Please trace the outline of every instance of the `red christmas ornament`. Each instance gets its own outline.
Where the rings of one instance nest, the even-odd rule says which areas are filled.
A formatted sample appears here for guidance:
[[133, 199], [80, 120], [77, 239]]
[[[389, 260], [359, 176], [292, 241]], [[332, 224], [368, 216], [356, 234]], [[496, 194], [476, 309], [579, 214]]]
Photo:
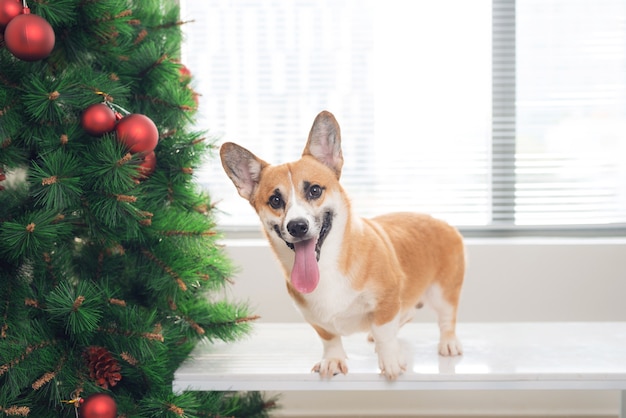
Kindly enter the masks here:
[[150, 176], [154, 171], [156, 167], [156, 162], [157, 162], [155, 153], [153, 151], [145, 155], [142, 162], [139, 164], [138, 169], [139, 175], [139, 179], [144, 179]]
[[55, 35], [53, 30], [49, 23], [43, 18], [39, 16], [31, 14], [29, 8], [24, 8], [22, 14], [15, 17], [7, 24], [4, 35], [6, 47], [13, 55], [22, 60], [27, 61], [36, 61], [47, 57], [51, 52], [55, 44]]
[[7, 25], [12, 19], [21, 14], [23, 9], [22, 2], [18, 0], [0, 0], [0, 31], [4, 30]]
[[100, 136], [106, 133], [113, 131], [117, 120], [114, 112], [110, 107], [103, 103], [97, 103], [89, 106], [81, 115], [81, 125], [86, 132], [94, 136]]
[[[0, 182], [6, 180], [6, 176], [1, 168], [0, 169]], [[4, 190], [4, 186], [0, 185], [0, 191]], [[155, 162], [156, 164], [156, 159]]]
[[81, 418], [117, 418], [117, 405], [112, 397], [103, 393], [97, 393], [92, 395], [91, 395], [82, 402], [79, 409]]
[[131, 153], [149, 153], [154, 150], [158, 142], [159, 134], [157, 127], [151, 119], [144, 115], [140, 114], [130, 114], [119, 121], [115, 129], [119, 141], [126, 146]]
[[192, 77], [190, 70], [186, 67], [186, 66], [182, 65], [179, 69], [180, 76], [179, 77], [179, 81], [184, 84], [190, 82]]

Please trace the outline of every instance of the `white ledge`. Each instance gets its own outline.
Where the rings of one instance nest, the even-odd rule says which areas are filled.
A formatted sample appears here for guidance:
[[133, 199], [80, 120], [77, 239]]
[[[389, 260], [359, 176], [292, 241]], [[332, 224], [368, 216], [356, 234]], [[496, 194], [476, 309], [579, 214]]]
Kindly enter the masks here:
[[373, 344], [367, 342], [365, 334], [357, 334], [343, 339], [348, 356], [349, 373], [324, 380], [309, 370], [320, 358], [322, 351], [321, 342], [311, 327], [304, 323], [257, 323], [251, 335], [235, 343], [202, 343], [195, 348], [190, 359], [176, 372], [173, 384], [173, 390], [228, 391], [361, 390], [626, 390], [626, 322], [538, 322], [534, 323], [462, 323], [458, 325], [458, 334], [464, 346], [464, 356], [451, 358], [439, 356], [437, 352], [438, 330], [435, 324], [414, 323], [404, 326], [400, 333], [410, 360], [407, 372], [391, 383], [380, 375]]

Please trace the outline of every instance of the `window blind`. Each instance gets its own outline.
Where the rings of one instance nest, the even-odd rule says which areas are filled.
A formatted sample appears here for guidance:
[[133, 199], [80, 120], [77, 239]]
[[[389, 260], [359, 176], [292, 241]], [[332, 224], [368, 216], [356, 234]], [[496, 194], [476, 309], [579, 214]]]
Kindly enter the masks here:
[[[367, 217], [397, 209], [428, 212], [456, 225], [477, 228], [623, 227], [626, 221], [626, 5], [621, 0], [488, 0], [442, 0], [425, 2], [332, 0], [202, 1], [180, 0], [182, 19], [195, 21], [185, 26], [184, 61], [194, 76], [194, 87], [199, 93], [198, 127], [223, 140], [237, 142], [272, 164], [298, 159], [315, 115], [324, 108], [334, 113], [341, 125], [345, 163], [342, 180], [357, 212]], [[216, 159], [212, 159], [197, 173], [198, 181], [208, 188], [222, 213], [218, 223], [224, 228], [259, 229], [253, 209], [238, 195]]]

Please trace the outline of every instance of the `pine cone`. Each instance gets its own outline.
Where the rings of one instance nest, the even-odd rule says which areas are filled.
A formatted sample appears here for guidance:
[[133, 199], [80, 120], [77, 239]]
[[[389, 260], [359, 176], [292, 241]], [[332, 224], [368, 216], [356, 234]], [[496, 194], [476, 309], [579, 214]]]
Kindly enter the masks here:
[[85, 357], [90, 373], [90, 377], [95, 380], [96, 384], [105, 389], [115, 386], [120, 381], [122, 377], [120, 372], [121, 368], [119, 364], [107, 349], [103, 347], [91, 346], [86, 349]]

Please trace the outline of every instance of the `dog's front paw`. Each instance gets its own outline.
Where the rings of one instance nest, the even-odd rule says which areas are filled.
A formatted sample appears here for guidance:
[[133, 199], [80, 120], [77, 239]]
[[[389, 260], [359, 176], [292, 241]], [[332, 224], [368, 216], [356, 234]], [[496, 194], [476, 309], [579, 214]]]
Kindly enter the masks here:
[[457, 337], [453, 336], [454, 337], [444, 338], [440, 339], [438, 350], [440, 355], [445, 356], [457, 356], [463, 354], [463, 349], [461, 344]]
[[345, 359], [332, 358], [330, 359], [324, 359], [318, 363], [312, 368], [312, 372], [319, 373], [321, 377], [326, 378], [330, 378], [340, 373], [347, 374], [348, 370], [347, 364]]
[[399, 348], [391, 349], [384, 349], [378, 348], [379, 367], [383, 375], [389, 380], [394, 380], [406, 371], [407, 367], [407, 363], [400, 349]]

